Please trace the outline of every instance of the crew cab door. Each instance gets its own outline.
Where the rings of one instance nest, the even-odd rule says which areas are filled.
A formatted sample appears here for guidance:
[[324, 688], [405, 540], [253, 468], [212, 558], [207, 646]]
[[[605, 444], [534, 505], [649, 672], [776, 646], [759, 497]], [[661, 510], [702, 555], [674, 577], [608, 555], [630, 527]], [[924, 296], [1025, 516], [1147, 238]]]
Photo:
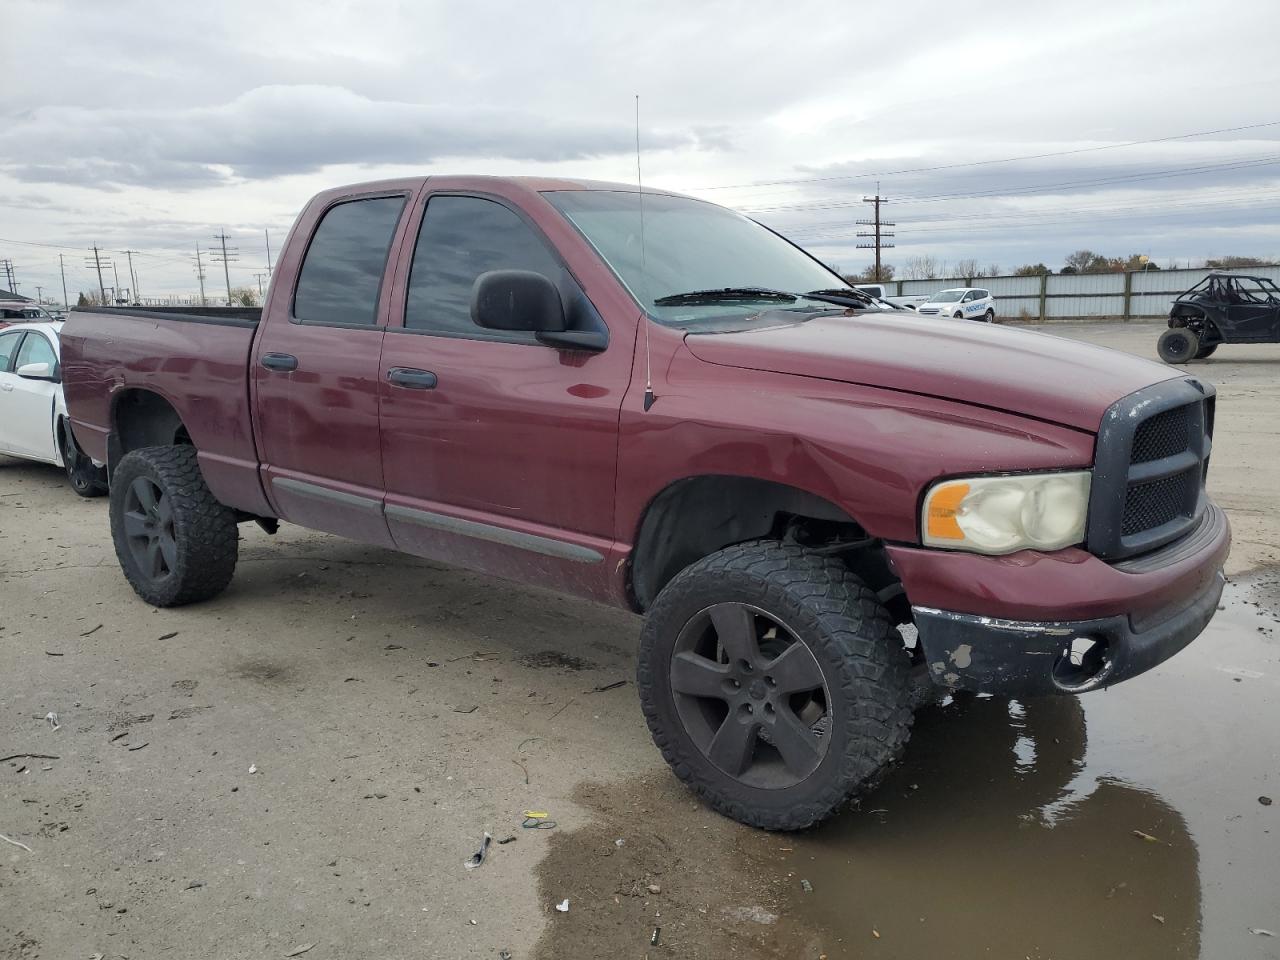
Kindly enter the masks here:
[[601, 353], [571, 351], [541, 344], [532, 333], [487, 330], [472, 323], [470, 305], [474, 282], [486, 270], [515, 269], [542, 272], [558, 286], [572, 325], [607, 329], [564, 259], [520, 205], [502, 197], [428, 192], [417, 210], [416, 238], [406, 245], [408, 272], [387, 330], [380, 369], [382, 455], [388, 524], [396, 545], [402, 550], [474, 569], [590, 595], [603, 593], [606, 578], [603, 560], [611, 546], [620, 405], [629, 381], [634, 344], [612, 339]]
[[[56, 462], [57, 457], [54, 440], [53, 417], [59, 387], [56, 382], [19, 377], [16, 372], [23, 365], [41, 363], [47, 364], [52, 372], [57, 370], [58, 358], [51, 341], [40, 331], [32, 329], [26, 331], [8, 365], [0, 365], [0, 421], [5, 451], [17, 456], [48, 462]], [[6, 347], [14, 342], [6, 339]]]
[[281, 277], [297, 277], [293, 290], [274, 287], [249, 359], [254, 387], [255, 427], [264, 489], [279, 517], [301, 525], [380, 545], [392, 546], [382, 511], [383, 480], [378, 421], [379, 367], [391, 282], [386, 282], [390, 255], [398, 240], [408, 192], [340, 197], [318, 210], [307, 210], [277, 270]]

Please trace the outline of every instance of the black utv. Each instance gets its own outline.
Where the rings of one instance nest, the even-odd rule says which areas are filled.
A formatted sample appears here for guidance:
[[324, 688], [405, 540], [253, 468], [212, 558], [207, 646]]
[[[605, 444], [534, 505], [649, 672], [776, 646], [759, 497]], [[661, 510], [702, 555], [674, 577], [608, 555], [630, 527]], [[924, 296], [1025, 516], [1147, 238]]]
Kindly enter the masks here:
[[1160, 359], [1176, 365], [1208, 357], [1223, 343], [1280, 343], [1280, 289], [1270, 278], [1221, 273], [1212, 273], [1176, 299], [1170, 309], [1169, 328], [1161, 334], [1157, 346]]

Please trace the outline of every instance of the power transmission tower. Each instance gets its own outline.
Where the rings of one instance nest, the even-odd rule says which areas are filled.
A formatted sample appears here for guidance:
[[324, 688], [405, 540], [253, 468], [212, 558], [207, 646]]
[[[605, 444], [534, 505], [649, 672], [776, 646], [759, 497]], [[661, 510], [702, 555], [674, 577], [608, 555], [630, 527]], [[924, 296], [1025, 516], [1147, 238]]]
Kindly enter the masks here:
[[204, 283], [206, 276], [205, 271], [201, 257], [201, 251], [197, 242], [196, 246], [195, 263], [195, 271], [199, 281], [201, 306], [207, 306]]
[[883, 280], [881, 250], [892, 248], [894, 244], [884, 242], [884, 238], [890, 238], [896, 235], [891, 232], [886, 232], [883, 228], [896, 226], [894, 222], [882, 221], [881, 216], [881, 205], [888, 202], [888, 198], [882, 198], [879, 193], [879, 184], [877, 184], [877, 194], [873, 197], [864, 197], [863, 202], [874, 204], [874, 219], [868, 220], [856, 220], [857, 225], [864, 225], [873, 226], [873, 232], [858, 232], [856, 236], [861, 237], [875, 238], [873, 243], [857, 243], [858, 248], [875, 248], [875, 280]]
[[69, 302], [67, 292], [65, 277], [65, 268], [63, 260], [63, 255], [59, 253], [60, 271], [64, 296], [64, 309], [69, 310]]
[[211, 259], [216, 262], [222, 262], [224, 266], [224, 277], [226, 284], [228, 306], [231, 306], [232, 298], [228, 263], [239, 259], [236, 247], [228, 248], [226, 243], [227, 237], [224, 230], [219, 235], [215, 235], [215, 239], [219, 240], [221, 244], [221, 255], [215, 254], [211, 255]]
[[[92, 264], [96, 269], [99, 282], [100, 304], [106, 307], [107, 301], [102, 274], [103, 261], [100, 254], [99, 248], [95, 245], [92, 247], [94, 254], [93, 258], [85, 258], [86, 264]], [[109, 258], [106, 263], [112, 266], [112, 262]]]
[[273, 269], [271, 261], [271, 256], [269, 236], [269, 230], [264, 228], [264, 235], [266, 240], [267, 270], [268, 275], [269, 277]]
[[128, 266], [131, 283], [131, 297], [135, 303], [140, 301], [140, 295], [138, 288], [137, 276], [134, 270], [132, 259], [132, 254], [140, 251], [124, 250], [128, 259]]

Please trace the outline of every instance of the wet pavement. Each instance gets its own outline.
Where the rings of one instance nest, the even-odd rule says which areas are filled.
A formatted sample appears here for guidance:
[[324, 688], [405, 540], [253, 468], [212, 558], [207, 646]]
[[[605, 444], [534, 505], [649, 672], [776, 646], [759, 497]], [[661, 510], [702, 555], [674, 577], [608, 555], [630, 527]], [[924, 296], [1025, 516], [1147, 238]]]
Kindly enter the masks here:
[[1279, 574], [1270, 572], [1228, 585], [1220, 612], [1204, 635], [1170, 662], [1109, 692], [1021, 702], [987, 698], [955, 700], [920, 712], [904, 763], [862, 809], [778, 845], [797, 891], [806, 879], [813, 891], [791, 897], [793, 908], [822, 933], [829, 957], [1206, 958], [1280, 957], [1280, 940], [1252, 930], [1280, 931], [1280, 806], [1261, 803], [1259, 797], [1280, 799], [1280, 625], [1276, 614]]

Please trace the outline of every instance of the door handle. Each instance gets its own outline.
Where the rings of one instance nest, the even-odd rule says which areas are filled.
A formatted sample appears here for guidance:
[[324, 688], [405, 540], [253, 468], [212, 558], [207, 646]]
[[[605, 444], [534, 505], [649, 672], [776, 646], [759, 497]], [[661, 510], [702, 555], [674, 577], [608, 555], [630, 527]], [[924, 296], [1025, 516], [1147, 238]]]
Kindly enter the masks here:
[[428, 371], [412, 368], [393, 367], [388, 370], [387, 378], [391, 383], [413, 389], [435, 389], [438, 381], [435, 373]]
[[287, 372], [296, 370], [298, 366], [298, 359], [293, 355], [282, 353], [268, 353], [261, 356], [260, 361], [262, 366], [270, 370]]

